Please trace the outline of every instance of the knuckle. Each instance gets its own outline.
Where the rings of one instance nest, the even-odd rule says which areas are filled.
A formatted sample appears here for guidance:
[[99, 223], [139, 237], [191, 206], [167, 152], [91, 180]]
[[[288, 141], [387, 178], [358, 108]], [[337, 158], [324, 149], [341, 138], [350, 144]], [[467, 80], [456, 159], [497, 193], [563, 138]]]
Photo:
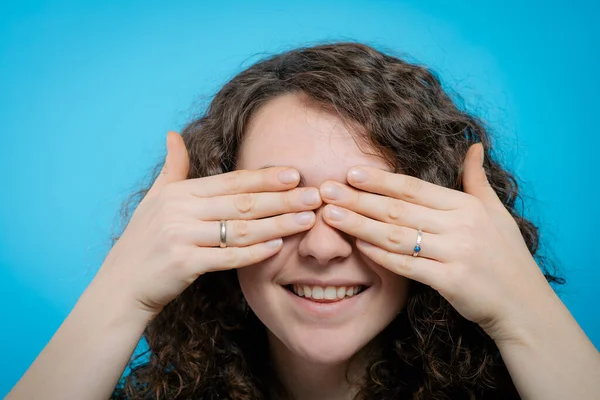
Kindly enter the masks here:
[[161, 211], [163, 214], [165, 219], [174, 219], [177, 215], [181, 213], [183, 209], [181, 201], [172, 197], [164, 202], [161, 207]]
[[472, 228], [472, 223], [470, 214], [467, 214], [465, 217], [461, 218], [459, 222], [457, 222], [455, 232], [461, 236], [462, 237], [468, 235]]
[[223, 256], [223, 265], [229, 268], [238, 268], [240, 265], [240, 258], [236, 249], [237, 248], [224, 248], [223, 250], [222, 248]]
[[400, 259], [396, 261], [396, 264], [398, 269], [401, 273], [403, 275], [411, 276], [413, 275], [415, 258], [411, 256], [406, 255], [398, 258]]
[[236, 220], [233, 225], [233, 234], [234, 242], [238, 245], [246, 245], [248, 241], [249, 230], [248, 229], [248, 222], [245, 220]]
[[176, 200], [179, 196], [179, 192], [178, 188], [173, 185], [166, 185], [161, 191], [158, 197], [158, 198], [163, 206], [169, 204], [170, 204]]
[[264, 258], [260, 256], [260, 255], [258, 251], [257, 252], [254, 246], [250, 246], [246, 248], [249, 264], [255, 264], [259, 262]]
[[236, 209], [243, 215], [248, 214], [254, 209], [255, 200], [254, 195], [247, 193], [243, 193], [236, 195], [234, 200]]
[[170, 261], [170, 266], [173, 268], [186, 268], [189, 258], [183, 250], [182, 246], [172, 246], [174, 245], [168, 247], [166, 252], [167, 256]]
[[406, 210], [406, 207], [404, 203], [400, 201], [392, 201], [387, 210], [387, 217], [390, 222], [395, 222], [402, 221], [404, 218]]
[[475, 230], [478, 224], [481, 219], [482, 215], [485, 211], [483, 209], [483, 205], [478, 205], [476, 201], [461, 217], [460, 226], [467, 234]]
[[166, 188], [156, 199], [155, 209], [157, 213], [163, 219], [165, 223], [168, 221], [176, 218], [176, 216], [181, 215], [185, 208], [185, 202], [180, 192], [176, 190]]
[[284, 215], [276, 216], [271, 218], [272, 224], [274, 225], [274, 229], [272, 231], [275, 235], [275, 232], [283, 232], [287, 231], [290, 227], [294, 227], [297, 225], [293, 219], [295, 217], [291, 214]]
[[235, 170], [224, 175], [225, 182], [225, 186], [230, 193], [236, 193], [240, 192], [243, 184], [243, 172], [240, 170]]
[[184, 233], [182, 224], [176, 222], [170, 221], [163, 224], [161, 235], [165, 243], [181, 243], [184, 237]]
[[400, 227], [396, 226], [392, 226], [389, 230], [387, 238], [388, 242], [393, 245], [398, 245], [402, 244], [406, 241], [407, 237], [407, 235], [406, 230]]
[[[293, 205], [292, 195], [292, 191], [285, 191], [287, 192], [283, 192], [279, 195], [281, 196], [281, 200], [284, 210], [290, 210], [294, 208]], [[295, 195], [302, 194], [302, 192], [299, 192]]]
[[470, 274], [466, 271], [460, 263], [454, 263], [448, 266], [450, 267], [444, 269], [442, 277], [446, 283], [446, 288], [445, 290], [449, 293], [454, 293], [458, 294], [462, 292], [464, 293], [472, 290], [473, 286], [468, 285], [471, 278]]
[[347, 218], [348, 222], [348, 226], [357, 231], [363, 229], [365, 224], [366, 219], [364, 216], [360, 215], [354, 214], [351, 212], [349, 212], [349, 216]]
[[474, 247], [472, 241], [468, 240], [461, 240], [452, 247], [452, 251], [456, 260], [462, 260], [470, 258], [474, 251]]
[[422, 184], [421, 180], [413, 177], [407, 176], [404, 183], [404, 193], [406, 197], [410, 199], [414, 199], [418, 197], [422, 189]]

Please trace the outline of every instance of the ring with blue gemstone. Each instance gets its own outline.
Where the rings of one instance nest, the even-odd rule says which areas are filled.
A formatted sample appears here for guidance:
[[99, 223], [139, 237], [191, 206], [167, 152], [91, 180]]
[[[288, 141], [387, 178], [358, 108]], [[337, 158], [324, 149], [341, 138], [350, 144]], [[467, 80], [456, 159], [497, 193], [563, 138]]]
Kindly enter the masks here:
[[421, 229], [418, 229], [417, 236], [417, 241], [415, 246], [413, 250], [414, 250], [413, 257], [417, 257], [419, 254], [421, 250], [422, 231]]

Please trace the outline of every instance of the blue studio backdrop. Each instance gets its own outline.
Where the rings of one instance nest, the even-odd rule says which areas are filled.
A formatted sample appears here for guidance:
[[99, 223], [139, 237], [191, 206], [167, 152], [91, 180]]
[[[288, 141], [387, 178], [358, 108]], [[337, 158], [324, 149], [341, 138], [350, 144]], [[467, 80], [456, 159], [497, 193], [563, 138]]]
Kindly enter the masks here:
[[202, 108], [224, 82], [262, 56], [299, 46], [334, 40], [357, 40], [410, 57], [437, 70], [445, 86], [463, 95], [465, 108], [488, 121], [506, 166], [521, 179], [526, 215], [540, 226], [544, 250], [557, 263], [568, 280], [558, 294], [596, 346], [600, 347], [598, 224], [598, 181], [594, 159], [600, 143], [596, 122], [599, 105], [599, 3], [590, 1], [394, 1], [184, 1], [5, 1], [0, 2], [0, 165], [2, 173], [0, 219], [0, 298], [2, 306], [0, 395], [4, 396], [47, 343], [93, 277], [109, 249], [110, 235], [118, 224], [119, 206], [164, 155], [165, 132], [178, 129]]

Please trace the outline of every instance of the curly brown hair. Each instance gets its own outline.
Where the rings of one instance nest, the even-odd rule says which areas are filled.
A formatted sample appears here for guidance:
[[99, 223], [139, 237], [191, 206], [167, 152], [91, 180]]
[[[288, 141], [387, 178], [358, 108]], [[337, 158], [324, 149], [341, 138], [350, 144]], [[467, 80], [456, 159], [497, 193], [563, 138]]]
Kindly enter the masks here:
[[[539, 252], [539, 229], [517, 211], [517, 203], [523, 203], [515, 177], [502, 167], [493, 154], [490, 134], [481, 120], [462, 110], [443, 89], [439, 77], [428, 68], [379, 51], [365, 44], [344, 42], [322, 44], [296, 49], [263, 59], [240, 73], [223, 86], [202, 115], [185, 126], [182, 133], [190, 158], [189, 179], [224, 173], [235, 169], [238, 150], [253, 114], [270, 100], [287, 93], [303, 93], [319, 106], [337, 114], [346, 123], [364, 128], [368, 140], [397, 171], [449, 188], [462, 190], [461, 167], [468, 149], [473, 143], [482, 142], [485, 152], [485, 169], [490, 183], [517, 223], [531, 253], [550, 284], [565, 284], [565, 279], [556, 275], [556, 268]], [[270, 361], [265, 327], [252, 312], [242, 307], [242, 295], [235, 271], [205, 273], [148, 324], [143, 336], [148, 344], [147, 352], [130, 359], [131, 374], [123, 378], [113, 394], [113, 399], [265, 399], [273, 397], [274, 386], [280, 399], [290, 397], [277, 381]], [[365, 380], [356, 398], [375, 399], [510, 399], [519, 397], [493, 340], [477, 325], [465, 319], [435, 290], [418, 282], [411, 282], [406, 309], [378, 336], [375, 362], [365, 370]], [[129, 198], [121, 210], [125, 221], [147, 192], [152, 183]], [[161, 163], [153, 171], [153, 182], [161, 167]]]

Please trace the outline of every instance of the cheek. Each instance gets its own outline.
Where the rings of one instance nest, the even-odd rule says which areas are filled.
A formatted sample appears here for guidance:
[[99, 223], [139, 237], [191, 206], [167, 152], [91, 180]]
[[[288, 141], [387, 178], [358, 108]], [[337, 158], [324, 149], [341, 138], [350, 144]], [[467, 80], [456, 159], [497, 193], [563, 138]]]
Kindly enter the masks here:
[[384, 302], [384, 306], [389, 314], [393, 316], [405, 308], [408, 297], [409, 287], [412, 281], [405, 277], [396, 274], [378, 265], [377, 272], [381, 280], [381, 297]]
[[293, 253], [295, 246], [288, 244], [289, 238], [284, 239], [283, 248], [275, 255], [259, 263], [237, 269], [238, 280], [243, 293], [251, 307], [259, 299], [266, 296], [274, 288], [280, 287], [275, 282], [277, 277], [285, 266], [286, 260], [289, 260]]
[[237, 272], [239, 283], [242, 291], [247, 299], [249, 297], [253, 297], [255, 292], [260, 292], [260, 286], [265, 284], [265, 280], [267, 275], [267, 266], [264, 262], [238, 269]]
[[362, 260], [377, 278], [377, 294], [376, 299], [377, 307], [382, 311], [381, 316], [385, 319], [389, 319], [389, 323], [399, 312], [405, 308], [408, 297], [409, 287], [412, 281], [408, 278], [397, 274], [378, 264], [359, 252]]
[[283, 330], [287, 314], [282, 307], [281, 296], [287, 294], [284, 288], [274, 282], [281, 267], [281, 262], [269, 259], [257, 264], [242, 268], [237, 270], [238, 279], [242, 293], [250, 308], [260, 321], [271, 331], [279, 332]]
[[267, 301], [266, 297], [271, 293], [275, 284], [273, 281], [279, 271], [278, 267], [279, 263], [275, 263], [273, 259], [269, 259], [262, 262], [249, 266], [237, 269], [238, 280], [243, 294], [252, 309], [256, 310], [258, 308]]

